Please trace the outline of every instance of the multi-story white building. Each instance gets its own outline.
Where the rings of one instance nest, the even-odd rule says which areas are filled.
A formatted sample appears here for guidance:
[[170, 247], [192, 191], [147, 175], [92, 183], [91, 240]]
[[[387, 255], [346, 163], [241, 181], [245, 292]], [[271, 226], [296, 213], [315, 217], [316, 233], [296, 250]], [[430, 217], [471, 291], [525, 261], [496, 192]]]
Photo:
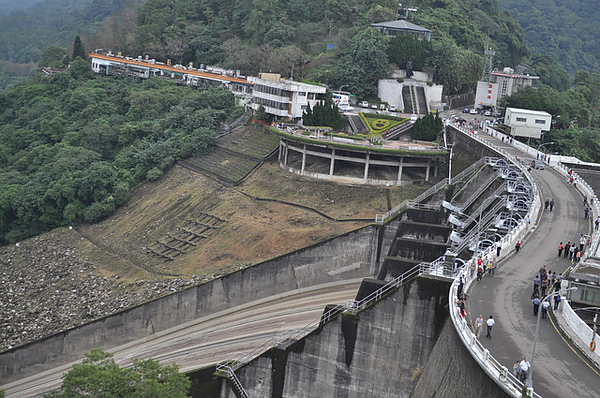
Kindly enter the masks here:
[[251, 107], [257, 111], [262, 105], [266, 112], [280, 119], [293, 120], [297, 120], [302, 118], [303, 112], [309, 105], [312, 107], [320, 100], [326, 92], [326, 87], [303, 83], [281, 78], [280, 74], [268, 73], [262, 73], [257, 77], [248, 77], [247, 81], [253, 84], [252, 99]]
[[510, 68], [504, 68], [503, 72], [491, 72], [491, 82], [483, 81], [478, 82], [475, 100], [475, 106], [480, 107], [496, 107], [499, 100], [504, 97], [516, 93], [520, 88], [532, 86], [534, 80], [538, 80], [539, 76], [531, 76], [527, 74], [522, 74], [514, 73], [514, 70]]

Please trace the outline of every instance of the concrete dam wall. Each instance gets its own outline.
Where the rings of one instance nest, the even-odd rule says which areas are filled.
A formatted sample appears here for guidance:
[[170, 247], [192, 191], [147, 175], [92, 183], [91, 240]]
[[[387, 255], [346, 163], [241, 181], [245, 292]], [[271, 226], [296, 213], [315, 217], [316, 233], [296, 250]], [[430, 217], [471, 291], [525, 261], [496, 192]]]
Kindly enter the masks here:
[[369, 226], [338, 237], [236, 272], [206, 283], [155, 300], [87, 324], [82, 325], [0, 354], [0, 380], [5, 384], [82, 358], [83, 354], [97, 347], [108, 349], [145, 337], [195, 319], [200, 316], [208, 315], [231, 307], [291, 290], [335, 281], [373, 276], [378, 272], [377, 252], [380, 240], [378, 236], [390, 234], [374, 226]]
[[[418, 277], [371, 307], [356, 314], [344, 314], [323, 325], [303, 339], [285, 347], [276, 347], [235, 372], [250, 397], [287, 397], [304, 398], [325, 397], [338, 398], [391, 397], [410, 397], [417, 381], [415, 377], [426, 364], [441, 334], [448, 317], [447, 305], [450, 282]], [[220, 398], [231, 398], [236, 397], [224, 380]], [[372, 280], [366, 282], [366, 289], [373, 291], [382, 285], [382, 281]]]

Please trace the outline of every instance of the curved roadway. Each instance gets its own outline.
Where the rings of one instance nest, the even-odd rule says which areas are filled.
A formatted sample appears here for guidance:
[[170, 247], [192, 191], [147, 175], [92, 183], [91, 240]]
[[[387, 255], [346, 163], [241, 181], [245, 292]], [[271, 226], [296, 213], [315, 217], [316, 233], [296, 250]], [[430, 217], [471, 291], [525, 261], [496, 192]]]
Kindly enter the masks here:
[[[311, 322], [320, 318], [326, 304], [335, 304], [354, 299], [362, 279], [320, 285], [292, 291], [252, 302], [210, 315], [179, 326], [110, 350], [114, 355], [115, 361], [122, 366], [130, 365], [135, 358], [152, 358], [158, 360], [163, 364], [177, 363], [181, 371], [187, 372], [209, 366], [225, 360], [235, 358], [237, 353], [245, 353], [259, 347], [270, 339], [286, 331], [301, 329]], [[63, 374], [78, 362], [74, 362], [0, 387], [5, 390], [6, 398], [15, 398], [39, 396], [60, 386]]]
[[[579, 243], [580, 234], [590, 235], [591, 229], [590, 220], [584, 220], [583, 196], [564, 179], [551, 169], [532, 171], [542, 194], [542, 201], [553, 199], [555, 203], [553, 211], [541, 209], [535, 230], [527, 236], [519, 252], [502, 260], [494, 277], [486, 277], [472, 285], [468, 307], [471, 323], [481, 313], [486, 320], [492, 314], [496, 322], [492, 334], [492, 339], [485, 338], [485, 326], [480, 340], [495, 358], [511, 371], [515, 362], [526, 357], [531, 360], [536, 323], [531, 298], [534, 277], [542, 265], [558, 274], [565, 271], [570, 265], [570, 260], [557, 257], [557, 247], [560, 241], [565, 244], [569, 241]], [[562, 338], [553, 319], [541, 319], [532, 375], [534, 391], [544, 398], [563, 397], [596, 398], [600, 397], [600, 372], [586, 361], [581, 353], [567, 340]], [[523, 153], [494, 138], [484, 136], [516, 156], [523, 157]]]

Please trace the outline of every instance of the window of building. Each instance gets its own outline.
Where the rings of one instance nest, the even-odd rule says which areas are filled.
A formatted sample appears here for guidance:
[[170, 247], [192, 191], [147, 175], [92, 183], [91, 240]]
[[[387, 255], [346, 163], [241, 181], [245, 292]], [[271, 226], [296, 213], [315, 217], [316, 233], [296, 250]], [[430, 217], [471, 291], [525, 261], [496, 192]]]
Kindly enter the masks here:
[[516, 120], [518, 122], [525, 122], [528, 120], [525, 118], [521, 117], [517, 117]]
[[[298, 95], [300, 97], [304, 97], [306, 96], [306, 92], [299, 92]], [[334, 96], [335, 98], [335, 95]]]
[[539, 119], [535, 119], [535, 123], [538, 124], [545, 124], [545, 120]]

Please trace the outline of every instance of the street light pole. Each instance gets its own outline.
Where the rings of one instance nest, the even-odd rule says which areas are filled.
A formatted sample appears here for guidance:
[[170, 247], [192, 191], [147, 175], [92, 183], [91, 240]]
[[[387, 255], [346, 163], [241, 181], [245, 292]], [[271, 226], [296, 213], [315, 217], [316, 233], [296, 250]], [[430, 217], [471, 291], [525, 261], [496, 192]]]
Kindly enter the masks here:
[[[532, 377], [535, 353], [537, 342], [538, 337], [541, 314], [542, 310], [538, 311], [536, 329], [534, 338], [533, 347], [531, 358], [531, 365], [527, 377], [525, 384], [528, 389], [533, 390], [533, 384]], [[558, 292], [552, 292], [547, 295], [540, 301], [540, 305], [551, 296]], [[577, 287], [572, 287], [561, 291], [564, 292], [577, 290]], [[560, 291], [557, 293], [559, 294], [562, 292]]]
[[343, 87], [349, 87], [349, 86], [345, 84], [341, 86], [340, 86], [338, 90], [341, 94]]
[[544, 146], [548, 145], [555, 144], [555, 142], [546, 142], [548, 143], [543, 143], [539, 145], [538, 145], [537, 150], [539, 153], [539, 149]]

